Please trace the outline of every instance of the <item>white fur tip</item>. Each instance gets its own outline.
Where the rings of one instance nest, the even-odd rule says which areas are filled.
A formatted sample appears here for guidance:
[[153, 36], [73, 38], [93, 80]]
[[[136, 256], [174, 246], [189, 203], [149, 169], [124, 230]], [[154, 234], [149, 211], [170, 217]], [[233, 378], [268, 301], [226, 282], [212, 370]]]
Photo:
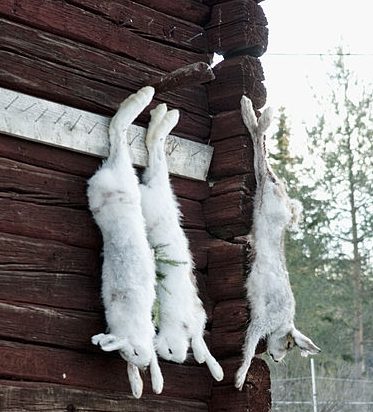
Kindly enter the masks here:
[[139, 370], [135, 365], [131, 363], [127, 363], [127, 371], [130, 385], [133, 396], [137, 399], [141, 398], [143, 391], [143, 382], [140, 375]]
[[249, 368], [246, 363], [243, 363], [236, 373], [235, 378], [235, 387], [241, 391], [243, 388]]
[[164, 384], [163, 378], [161, 375], [161, 379], [156, 381], [153, 378], [152, 381], [152, 389], [155, 394], [160, 394], [162, 393]]
[[163, 117], [167, 112], [167, 105], [164, 103], [158, 104], [155, 108], [150, 111], [150, 115], [153, 117], [154, 116], [158, 116]]
[[218, 362], [217, 361], [213, 367], [209, 366], [209, 369], [214, 379], [219, 382], [223, 380], [224, 378], [224, 373], [222, 368]]
[[236, 376], [235, 385], [236, 388], [240, 391], [242, 391], [245, 380], [245, 376]]
[[258, 121], [258, 131], [260, 135], [263, 135], [265, 132], [269, 127], [272, 121], [273, 113], [273, 112], [272, 108], [269, 107], [264, 110], [264, 111], [261, 115]]
[[246, 110], [248, 109], [253, 110], [253, 108], [252, 103], [250, 99], [244, 95], [241, 98], [240, 105], [241, 103], [241, 108]]
[[164, 384], [164, 381], [162, 373], [158, 363], [158, 361], [155, 353], [154, 352], [154, 356], [151, 361], [150, 366], [150, 370], [152, 387], [154, 394], [158, 394], [162, 393]]
[[152, 99], [155, 93], [155, 91], [154, 87], [150, 86], [145, 86], [139, 90], [139, 92], [143, 92], [145, 95], [151, 99]]
[[169, 127], [172, 129], [170, 131], [175, 127], [179, 120], [180, 114], [178, 110], [176, 109], [174, 109], [166, 113], [166, 118], [169, 123]]
[[96, 335], [95, 335], [91, 337], [91, 341], [93, 345], [98, 345], [100, 341], [105, 335], [106, 334], [101, 333]]

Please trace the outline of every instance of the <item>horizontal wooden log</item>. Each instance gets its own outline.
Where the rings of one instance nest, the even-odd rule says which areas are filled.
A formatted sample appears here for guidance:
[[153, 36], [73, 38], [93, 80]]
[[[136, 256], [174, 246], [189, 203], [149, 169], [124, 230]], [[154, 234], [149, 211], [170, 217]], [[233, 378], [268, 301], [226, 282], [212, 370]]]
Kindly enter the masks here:
[[254, 108], [259, 109], [264, 106], [266, 99], [266, 90], [262, 82], [264, 78], [263, 70], [259, 60], [257, 58], [246, 56], [239, 56], [223, 61], [214, 67], [214, 73], [216, 77], [215, 81], [208, 84], [208, 90], [210, 106], [211, 111], [215, 114], [220, 112], [236, 110], [240, 108], [240, 101], [243, 94], [247, 96], [252, 100]]
[[237, 175], [210, 182], [211, 190], [211, 196], [216, 196], [227, 193], [237, 191], [243, 191], [248, 194], [252, 193], [256, 185], [254, 173], [248, 173], [250, 174]]
[[247, 378], [242, 391], [235, 389], [233, 385], [234, 379], [234, 374], [240, 365], [240, 361], [236, 357], [222, 362], [225, 373], [224, 381], [215, 384], [212, 391], [212, 400], [210, 403], [211, 410], [221, 412], [235, 411], [240, 412], [266, 412], [271, 410], [270, 377], [268, 368], [264, 361], [258, 358], [254, 358], [248, 373]]
[[178, 199], [179, 203], [181, 207], [181, 211], [183, 216], [182, 221], [183, 227], [193, 229], [205, 229], [206, 225], [204, 217], [201, 203], [186, 199]]
[[[211, 332], [211, 348], [212, 352], [217, 359], [222, 359], [241, 355], [245, 337], [245, 331], [231, 331], [227, 332], [221, 329], [216, 330]], [[266, 351], [266, 343], [264, 340], [260, 340], [256, 349], [256, 354], [260, 354]]]
[[61, 273], [79, 274], [89, 276], [98, 277], [100, 270], [100, 254], [98, 250], [92, 250], [80, 247], [76, 247], [47, 239], [41, 239], [21, 236], [5, 233], [0, 233], [0, 266], [1, 270], [20, 271], [35, 271]]
[[199, 61], [206, 61], [206, 55], [176, 48], [142, 37], [123, 26], [117, 25], [103, 18], [92, 13], [65, 2], [49, 0], [31, 0], [14, 5], [14, 0], [3, 0], [0, 5], [0, 14], [14, 20], [20, 21], [28, 25], [91, 45], [104, 50], [130, 57], [135, 60], [167, 71], [171, 71], [185, 65]]
[[201, 201], [206, 199], [209, 195], [209, 186], [207, 182], [201, 181], [193, 181], [188, 179], [184, 179], [179, 177], [173, 176], [171, 178], [171, 182], [174, 192], [180, 197], [188, 199]]
[[[87, 209], [86, 184], [86, 180], [83, 178], [34, 166], [29, 165], [0, 157], [0, 198], [5, 198], [9, 200], [14, 200], [42, 205], [61, 206], [72, 208], [78, 207]], [[179, 199], [182, 213], [184, 217], [183, 224], [185, 227], [197, 229], [205, 229], [205, 223], [201, 203], [187, 199]]]
[[52, 384], [28, 382], [19, 382], [0, 380], [0, 410], [8, 412], [19, 412], [23, 411], [34, 412], [46, 412], [50, 411], [57, 412], [141, 412], [147, 411], [164, 412], [200, 412], [208, 410], [206, 403], [198, 401], [186, 400], [172, 398], [155, 395], [145, 395], [139, 400], [125, 394], [114, 391], [93, 390]]
[[207, 267], [207, 255], [210, 241], [210, 237], [206, 231], [193, 229], [186, 229], [185, 232], [189, 240], [191, 250], [196, 268], [196, 269], [201, 270]]
[[146, 39], [159, 42], [166, 42], [174, 46], [197, 52], [205, 53], [207, 48], [207, 37], [205, 32], [202, 27], [181, 20], [157, 11], [152, 8], [141, 5], [129, 0], [113, 0], [109, 2], [103, 2], [99, 0], [69, 0], [70, 3], [84, 10], [88, 10], [91, 12], [111, 21], [117, 26], [127, 28], [130, 32], [138, 35]]
[[237, 244], [231, 244], [227, 242], [224, 242], [211, 248], [208, 255], [208, 275], [207, 290], [210, 297], [217, 302], [224, 300], [244, 298], [246, 294], [245, 287], [245, 283], [247, 271], [247, 263], [246, 249], [245, 245]]
[[[166, 72], [153, 68], [148, 65], [137, 62], [125, 57], [102, 51], [50, 33], [45, 32], [0, 18], [0, 40], [7, 50], [30, 57], [36, 60], [44, 60], [52, 63], [72, 75], [79, 75], [82, 82], [87, 78], [111, 85], [119, 87], [123, 96], [129, 91], [133, 92], [143, 86], [158, 81]], [[185, 87], [163, 93], [161, 101], [166, 103], [173, 107], [181, 109], [207, 117], [208, 106], [205, 88], [193, 86], [195, 87]], [[108, 102], [111, 96], [103, 100]], [[7, 35], [12, 31], [12, 36]]]
[[[32, 168], [37, 166], [48, 169], [48, 172], [53, 176], [53, 171], [57, 171], [86, 178], [92, 176], [101, 163], [100, 159], [89, 156], [33, 142], [18, 139], [0, 134], [0, 155], [19, 162], [17, 165], [18, 169], [22, 167], [27, 168], [28, 163]], [[203, 200], [207, 198], [209, 194], [209, 188], [207, 182], [189, 180], [177, 177], [172, 177], [171, 182], [177, 195], [184, 198], [194, 200]], [[28, 174], [31, 169], [27, 169]], [[71, 179], [75, 179], [72, 175]], [[73, 189], [69, 188], [70, 192]]]
[[7, 158], [34, 166], [38, 166], [49, 170], [53, 170], [83, 177], [87, 179], [92, 176], [102, 162], [101, 159], [86, 155], [34, 142], [24, 140], [1, 134], [0, 135], [0, 155]]
[[[38, 244], [44, 240], [53, 241], [73, 246], [77, 246], [78, 256], [81, 256], [80, 248], [89, 248], [95, 250], [98, 255], [101, 248], [101, 238], [99, 231], [92, 218], [89, 211], [29, 203], [2, 196], [0, 212], [0, 231], [10, 234], [39, 239], [30, 241], [28, 246], [32, 251], [34, 243]], [[185, 229], [189, 238], [197, 269], [203, 268], [207, 265], [208, 234], [204, 231], [195, 229], [205, 227], [200, 204], [187, 200], [180, 200], [185, 210], [185, 224], [191, 228]], [[32, 259], [31, 263], [36, 261]]]
[[0, 184], [1, 198], [8, 197], [6, 198], [45, 205], [66, 206], [71, 208], [80, 207], [87, 208], [87, 203], [86, 190], [87, 182], [85, 178], [30, 165], [5, 158], [0, 156]]
[[[57, 384], [87, 388], [102, 391], [114, 391], [120, 394], [131, 394], [126, 371], [125, 363], [117, 354], [99, 353], [82, 353], [69, 350], [52, 348], [20, 343], [0, 341], [0, 373], [3, 379], [11, 378], [11, 379], [47, 382]], [[206, 366], [189, 366], [161, 363], [161, 367], [165, 381], [163, 396], [180, 397], [184, 400], [188, 399], [206, 401], [209, 397], [212, 380]], [[144, 395], [152, 394], [150, 382], [149, 373], [145, 376]]]
[[196, 270], [195, 274], [197, 283], [198, 290], [198, 294], [203, 304], [203, 306], [207, 316], [207, 327], [209, 330], [209, 325], [211, 324], [213, 317], [214, 304], [209, 295], [207, 287], [207, 278], [206, 274]]
[[241, 174], [253, 173], [253, 150], [251, 141], [245, 136], [238, 136], [230, 139], [214, 142], [214, 152], [210, 168], [210, 178], [233, 176]]
[[101, 281], [98, 275], [89, 277], [75, 274], [47, 272], [21, 271], [2, 270], [0, 272], [0, 301], [22, 304], [44, 305], [48, 306], [53, 305], [54, 308], [61, 308], [85, 311], [103, 311], [100, 293]]
[[[117, 86], [102, 83], [66, 70], [48, 62], [42, 62], [10, 52], [0, 51], [0, 56], [4, 62], [0, 76], [0, 86], [59, 103], [102, 115], [111, 116], [115, 113], [120, 103], [132, 93]], [[210, 121], [208, 117], [180, 111], [180, 120], [174, 131], [176, 135], [187, 136], [192, 140], [200, 141], [208, 137]], [[142, 125], [147, 125], [149, 118], [149, 111], [158, 104], [155, 99], [139, 117], [138, 122]]]
[[136, 0], [136, 2], [147, 6], [151, 8], [172, 16], [179, 18], [186, 21], [189, 21], [202, 26], [206, 23], [209, 17], [210, 10], [208, 6], [197, 0], [180, 0], [176, 2], [167, 0]]
[[[104, 318], [103, 311], [99, 313], [94, 313], [42, 306], [26, 304], [17, 304], [0, 302], [0, 313], [1, 311], [0, 323], [3, 337], [41, 344], [47, 344], [67, 348], [88, 351], [95, 350], [90, 340], [91, 336], [106, 330], [106, 326]], [[81, 290], [80, 294], [87, 293], [87, 290]], [[49, 302], [53, 305], [53, 300]]]
[[217, 303], [214, 308], [213, 319], [214, 319], [213, 323], [212, 334], [216, 331], [234, 332], [235, 331], [245, 331], [248, 321], [248, 305], [246, 299], [236, 299], [234, 300], [227, 300]]
[[244, 136], [249, 134], [243, 122], [240, 108], [238, 110], [223, 112], [216, 114], [212, 119], [210, 139], [212, 144], [213, 144], [217, 141], [238, 136]]
[[[247, 300], [222, 301], [214, 308], [213, 319], [213, 323], [211, 333], [211, 342], [213, 354], [219, 358], [219, 359], [240, 354], [242, 346], [244, 342], [245, 330], [245, 326], [248, 322], [247, 305]], [[218, 318], [223, 315], [223, 319]], [[230, 311], [230, 313], [224, 312], [226, 311]]]
[[211, 197], [204, 202], [204, 212], [208, 231], [218, 237], [224, 239], [229, 239], [238, 236], [246, 235], [250, 232], [252, 221], [252, 196], [249, 195], [242, 191], [237, 192], [232, 192], [213, 197]]
[[70, 209], [62, 207], [45, 206], [17, 201], [2, 197], [0, 211], [0, 231], [11, 234], [29, 237], [36, 237], [42, 239], [55, 241], [74, 246], [99, 250], [101, 246], [101, 237], [91, 215], [88, 211], [82, 210]]
[[209, 45], [210, 52], [215, 52], [221, 54], [226, 58], [235, 54], [247, 54], [255, 57], [259, 57], [266, 51], [268, 43], [268, 37], [267, 20], [261, 7], [254, 0], [233, 0], [213, 6], [210, 21], [206, 27], [208, 35]]

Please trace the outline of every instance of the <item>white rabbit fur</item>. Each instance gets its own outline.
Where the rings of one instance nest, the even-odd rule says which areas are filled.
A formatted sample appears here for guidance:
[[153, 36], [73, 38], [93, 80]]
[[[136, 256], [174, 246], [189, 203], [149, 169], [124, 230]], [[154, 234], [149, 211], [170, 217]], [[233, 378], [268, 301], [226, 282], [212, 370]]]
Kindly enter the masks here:
[[153, 342], [155, 331], [152, 321], [152, 309], [155, 298], [155, 266], [153, 254], [147, 240], [144, 219], [142, 214], [139, 184], [131, 160], [125, 130], [150, 102], [154, 93], [153, 87], [145, 87], [124, 101], [111, 122], [109, 130], [110, 144], [110, 155], [101, 167], [89, 181], [87, 191], [90, 208], [96, 221], [102, 232], [104, 261], [102, 271], [102, 294], [109, 334], [102, 333], [92, 337], [92, 342], [100, 345], [104, 351], [118, 350], [123, 358], [128, 361], [128, 372], [132, 389], [135, 396], [140, 398], [142, 391], [142, 382], [137, 368], [143, 368], [150, 365], [153, 389], [157, 393], [162, 392], [163, 380], [158, 364]]
[[158, 353], [162, 358], [176, 362], [181, 363], [186, 359], [188, 349], [191, 344], [195, 359], [200, 363], [206, 362], [214, 378], [220, 381], [223, 377], [223, 372], [220, 366], [210, 353], [204, 341], [203, 337], [206, 321], [206, 315], [199, 297], [193, 270], [193, 262], [189, 247], [189, 242], [180, 224], [180, 214], [178, 205], [170, 184], [164, 145], [167, 136], [178, 121], [179, 115], [177, 110], [167, 111], [166, 104], [161, 104], [151, 112], [151, 121], [149, 125], [146, 140], [149, 156], [148, 166], [143, 176], [143, 183], [140, 187], [142, 208], [143, 214], [145, 218], [148, 240], [152, 247], [162, 247], [162, 253], [169, 259], [178, 263], [174, 265], [159, 263], [157, 268], [165, 277], [157, 286], [157, 292], [160, 303], [160, 316], [159, 331], [156, 337], [156, 348]]
[[301, 207], [300, 203], [288, 197], [283, 183], [274, 173], [268, 163], [266, 156], [264, 134], [271, 121], [271, 112], [268, 108], [257, 121], [257, 119], [250, 100], [243, 95], [241, 102], [243, 120], [250, 133], [253, 142], [254, 154], [254, 167], [257, 186], [254, 201], [253, 224], [252, 232], [254, 255], [252, 266], [246, 282], [247, 295], [251, 312], [251, 320], [246, 335], [243, 350], [243, 362], [236, 374], [236, 387], [242, 389], [259, 339], [267, 337], [268, 352], [275, 361], [281, 361], [294, 345], [300, 346], [302, 356], [319, 353], [319, 348], [308, 338], [299, 332], [294, 326], [295, 302], [291, 288], [285, 260], [283, 241], [285, 230], [289, 225], [297, 223]]
[[153, 389], [158, 394], [163, 389], [163, 380], [155, 354], [154, 343], [155, 333], [151, 318], [151, 314], [155, 296], [155, 263], [149, 244], [154, 247], [162, 246], [162, 252], [171, 260], [180, 263], [176, 266], [161, 263], [158, 269], [166, 275], [161, 284], [157, 286], [160, 303], [160, 323], [155, 345], [160, 356], [165, 359], [181, 363], [185, 360], [190, 342], [196, 359], [199, 363], [206, 362], [216, 380], [223, 379], [222, 369], [210, 353], [203, 339], [206, 315], [199, 298], [193, 271], [193, 264], [188, 241], [180, 225], [179, 209], [169, 181], [164, 145], [167, 136], [180, 118], [177, 110], [168, 111], [164, 103], [151, 112], [151, 118], [145, 142], [149, 153], [149, 164], [143, 176], [143, 184], [139, 185], [138, 179], [132, 166], [125, 131], [137, 116], [149, 103], [154, 93], [154, 88], [146, 87], [124, 101], [111, 122], [109, 130], [110, 142], [110, 155], [93, 177], [89, 180], [87, 193], [90, 208], [103, 236], [104, 244], [104, 260], [102, 274], [102, 294], [109, 334], [101, 333], [92, 337], [92, 342], [106, 351], [119, 350], [120, 355], [128, 362], [127, 370], [133, 393], [136, 398], [141, 397], [143, 385], [138, 368], [150, 367]]

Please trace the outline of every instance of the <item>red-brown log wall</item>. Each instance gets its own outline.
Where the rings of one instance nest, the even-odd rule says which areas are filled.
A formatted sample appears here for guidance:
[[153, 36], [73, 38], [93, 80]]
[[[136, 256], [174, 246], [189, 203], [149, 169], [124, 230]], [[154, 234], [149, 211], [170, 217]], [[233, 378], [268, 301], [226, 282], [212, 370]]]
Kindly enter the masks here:
[[[266, 49], [266, 22], [260, 7], [251, 0], [230, 1], [166, 0], [2, 0], [0, 4], [0, 86], [105, 115], [112, 115], [122, 100], [140, 87], [181, 66], [199, 61], [210, 61], [210, 52], [217, 51], [225, 55], [226, 60], [215, 68], [216, 80], [208, 86], [195, 86], [164, 93], [156, 97], [154, 105], [161, 101], [181, 111], [181, 119], [175, 133], [189, 139], [214, 144], [215, 152], [208, 183], [172, 178], [185, 217], [184, 222], [195, 259], [200, 290], [209, 318], [207, 336], [214, 354], [221, 360], [226, 373], [225, 381], [214, 385], [206, 367], [190, 361], [183, 366], [162, 362], [161, 367], [165, 377], [165, 387], [162, 396], [153, 396], [146, 373], [144, 397], [135, 401], [131, 395], [123, 361], [116, 355], [101, 352], [90, 344], [90, 336], [105, 328], [100, 298], [101, 238], [87, 208], [86, 181], [98, 167], [99, 159], [0, 135], [0, 371], [0, 412], [57, 411], [61, 412], [96, 411], [247, 411], [264, 412], [268, 410], [269, 373], [261, 360], [255, 360], [243, 393], [233, 388], [233, 374], [239, 362], [240, 347], [247, 316], [243, 285], [246, 269], [245, 245], [235, 243], [238, 236], [247, 234], [250, 228], [252, 194], [255, 183], [252, 171], [252, 155], [246, 133], [240, 120], [238, 103], [242, 93], [249, 95], [258, 109], [265, 104], [265, 90], [262, 85], [263, 75], [258, 58]], [[148, 110], [140, 118], [140, 124], [147, 124]]]
[[[151, 411], [206, 411], [211, 389], [211, 379], [206, 367], [192, 362], [182, 366], [163, 362], [161, 366], [166, 381], [162, 396], [153, 396], [146, 373], [144, 395], [141, 400], [134, 400], [130, 391], [124, 362], [117, 355], [100, 352], [90, 342], [90, 336], [106, 329], [100, 297], [101, 237], [87, 208], [86, 182], [101, 162], [94, 158], [0, 135], [0, 326], [1, 330], [0, 355], [0, 411], [7, 411]], [[193, 0], [164, 1], [136, 0], [32, 0], [28, 1], [6, 0], [0, 2], [0, 86], [105, 115], [112, 115], [122, 100], [142, 86], [153, 82], [163, 74], [190, 63], [209, 60], [207, 53], [207, 36], [203, 26], [208, 19], [210, 11], [208, 6]], [[201, 202], [208, 197], [208, 184], [174, 177], [173, 182], [185, 217], [184, 223], [194, 253], [201, 290], [206, 288], [208, 235]], [[206, 89], [202, 85], [168, 92], [157, 96], [155, 104], [161, 101], [181, 110], [181, 118], [176, 133], [190, 139], [204, 142], [209, 137], [210, 121]], [[139, 120], [144, 125], [148, 119], [148, 109]], [[208, 313], [213, 312], [208, 299], [204, 297]]]
[[[225, 372], [224, 380], [218, 383], [214, 382], [210, 404], [210, 411], [219, 412], [231, 411], [240, 412], [268, 412], [271, 406], [269, 369], [263, 360], [255, 358], [252, 363], [242, 393], [234, 389], [234, 375], [241, 362], [241, 350], [249, 318], [249, 312], [246, 299], [245, 281], [249, 266], [246, 236], [250, 231], [252, 219], [252, 206], [255, 189], [255, 179], [253, 171], [253, 152], [250, 138], [241, 118], [240, 111], [240, 100], [243, 94], [251, 98], [254, 108], [258, 110], [264, 106], [266, 99], [266, 91], [263, 85], [264, 75], [259, 59], [267, 47], [267, 22], [261, 7], [254, 0], [206, 0], [205, 3], [211, 5], [211, 18], [206, 26], [209, 42], [209, 49], [223, 55], [225, 59], [214, 68], [215, 80], [208, 85], [209, 103], [210, 111], [213, 115], [209, 142], [214, 146], [214, 154], [209, 176], [211, 192], [209, 198], [204, 201], [204, 210], [208, 231], [216, 239], [208, 254], [208, 273], [207, 290], [214, 306], [212, 318], [211, 341], [212, 351], [222, 364]], [[262, 341], [257, 349], [257, 353], [262, 353], [266, 345]]]

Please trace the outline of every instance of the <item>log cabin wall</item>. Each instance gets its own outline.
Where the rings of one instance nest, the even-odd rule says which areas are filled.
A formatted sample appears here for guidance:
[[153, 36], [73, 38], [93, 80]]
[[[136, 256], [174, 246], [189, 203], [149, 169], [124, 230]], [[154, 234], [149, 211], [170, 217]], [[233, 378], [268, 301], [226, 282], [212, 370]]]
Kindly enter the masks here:
[[[261, 361], [255, 361], [243, 392], [237, 392], [232, 384], [247, 316], [243, 285], [246, 268], [245, 245], [238, 243], [238, 237], [247, 233], [250, 226], [251, 198], [254, 185], [250, 152], [247, 137], [240, 120], [238, 101], [243, 92], [254, 98], [257, 109], [264, 105], [265, 95], [258, 56], [265, 50], [266, 30], [260, 7], [253, 0], [226, 2], [187, 0], [31, 0], [27, 1], [1, 0], [0, 5], [0, 86], [111, 117], [123, 99], [143, 85], [151, 83], [161, 75], [190, 63], [210, 60], [209, 52], [218, 51], [227, 57], [215, 70], [217, 78], [207, 91], [205, 86], [194, 86], [157, 95], [153, 106], [161, 101], [181, 110], [181, 118], [174, 134], [205, 143], [210, 140], [216, 148], [209, 183], [172, 178], [185, 218], [184, 223], [195, 259], [200, 290], [209, 317], [208, 328], [213, 351], [222, 361], [226, 376], [225, 381], [214, 385], [205, 365], [160, 363], [166, 384], [162, 395], [152, 395], [147, 374], [143, 398], [135, 400], [131, 395], [123, 361], [115, 354], [102, 353], [90, 344], [90, 336], [104, 329], [103, 309], [100, 302], [101, 238], [87, 208], [86, 179], [93, 174], [100, 162], [96, 158], [0, 135], [0, 339], [0, 411], [12, 412], [33, 411], [178, 411], [268, 411], [268, 370]], [[148, 109], [138, 120], [144, 126], [150, 116]], [[248, 40], [250, 32], [255, 32], [259, 40]], [[220, 21], [223, 14], [228, 20]]]
[[[258, 0], [205, 0], [211, 7], [210, 21], [206, 26], [209, 42], [209, 49], [224, 56], [224, 60], [214, 68], [216, 79], [208, 85], [209, 104], [212, 121], [210, 140], [215, 149], [209, 176], [211, 190], [209, 198], [204, 201], [204, 210], [208, 231], [216, 240], [209, 250], [208, 261], [208, 293], [213, 302], [213, 320], [211, 332], [211, 350], [221, 363], [225, 372], [225, 378], [221, 383], [214, 382], [210, 403], [210, 410], [215, 412], [236, 411], [265, 412], [271, 410], [270, 380], [268, 367], [262, 359], [254, 358], [242, 393], [234, 389], [234, 375], [241, 363], [241, 350], [249, 317], [244, 285], [249, 263], [246, 236], [250, 231], [255, 180], [253, 166], [253, 151], [250, 138], [241, 118], [240, 109], [240, 98], [244, 94], [250, 97], [256, 110], [262, 108], [266, 101], [266, 91], [263, 83], [264, 77], [259, 58], [267, 48], [268, 34], [267, 21]], [[261, 353], [266, 349], [263, 341], [257, 348], [257, 353]]]

